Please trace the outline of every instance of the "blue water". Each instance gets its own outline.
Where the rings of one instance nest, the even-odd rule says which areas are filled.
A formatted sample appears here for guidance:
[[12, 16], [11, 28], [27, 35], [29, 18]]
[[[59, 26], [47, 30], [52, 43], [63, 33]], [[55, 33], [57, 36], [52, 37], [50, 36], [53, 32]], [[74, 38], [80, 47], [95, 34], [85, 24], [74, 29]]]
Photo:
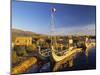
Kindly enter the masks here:
[[76, 70], [82, 70], [91, 69], [95, 69], [96, 67], [96, 50], [97, 49], [93, 48], [89, 50], [88, 56], [87, 57], [85, 53], [82, 53], [78, 54], [74, 62], [74, 66]]

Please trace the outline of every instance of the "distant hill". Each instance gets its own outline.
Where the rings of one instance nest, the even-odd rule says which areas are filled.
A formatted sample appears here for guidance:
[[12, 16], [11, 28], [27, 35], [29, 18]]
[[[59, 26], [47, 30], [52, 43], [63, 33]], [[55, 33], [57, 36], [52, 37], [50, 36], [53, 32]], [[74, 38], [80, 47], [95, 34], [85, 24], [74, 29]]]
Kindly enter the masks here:
[[16, 37], [23, 36], [30, 36], [34, 38], [46, 37], [46, 36], [41, 34], [37, 34], [33, 32], [29, 31], [25, 31], [20, 29], [14, 29], [13, 27], [12, 32], [12, 41], [14, 41]]
[[12, 35], [15, 34], [13, 35], [20, 36], [28, 36], [39, 35], [35, 33], [30, 31], [26, 31], [18, 29], [12, 29]]

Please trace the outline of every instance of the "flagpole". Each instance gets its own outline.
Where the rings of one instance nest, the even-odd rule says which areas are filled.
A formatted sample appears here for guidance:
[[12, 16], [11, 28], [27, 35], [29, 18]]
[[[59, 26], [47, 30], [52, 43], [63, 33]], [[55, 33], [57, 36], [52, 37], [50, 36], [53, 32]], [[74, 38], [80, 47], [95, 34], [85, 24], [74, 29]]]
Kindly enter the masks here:
[[[57, 9], [53, 8], [51, 10], [51, 34], [54, 34], [52, 35], [51, 36], [51, 46], [55, 45], [54, 44], [55, 43], [57, 45], [56, 41], [55, 30], [55, 14], [56, 10]], [[54, 38], [54, 43], [53, 42], [53, 36]]]

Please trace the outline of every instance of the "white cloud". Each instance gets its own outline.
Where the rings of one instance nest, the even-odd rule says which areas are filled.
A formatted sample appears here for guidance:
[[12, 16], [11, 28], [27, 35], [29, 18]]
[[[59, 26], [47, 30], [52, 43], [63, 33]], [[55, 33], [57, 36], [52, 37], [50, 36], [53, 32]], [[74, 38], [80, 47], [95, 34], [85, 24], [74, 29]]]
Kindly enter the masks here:
[[95, 24], [91, 24], [89, 25], [83, 25], [76, 27], [75, 26], [71, 27], [67, 27], [57, 28], [56, 30], [56, 34], [59, 35], [76, 35], [74, 34], [87, 35], [85, 34], [90, 35], [95, 35]]

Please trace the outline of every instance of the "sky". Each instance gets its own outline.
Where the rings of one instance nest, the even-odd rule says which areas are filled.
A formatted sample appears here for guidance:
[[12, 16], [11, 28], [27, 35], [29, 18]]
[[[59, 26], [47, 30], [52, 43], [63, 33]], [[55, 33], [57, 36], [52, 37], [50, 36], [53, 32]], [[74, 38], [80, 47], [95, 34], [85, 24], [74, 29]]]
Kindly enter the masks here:
[[63, 4], [56, 4], [52, 3], [54, 4], [47, 3], [31, 2], [27, 2], [21, 1], [23, 2], [13, 0], [12, 3], [12, 28], [20, 29], [28, 31], [30, 31], [41, 34], [49, 34], [51, 30], [51, 9], [54, 8], [56, 9], [56, 12], [54, 13], [55, 29], [55, 33], [59, 35], [66, 35], [73, 34], [71, 35], [80, 34], [84, 34], [95, 35], [96, 18], [96, 7], [94, 6], [79, 5]]

